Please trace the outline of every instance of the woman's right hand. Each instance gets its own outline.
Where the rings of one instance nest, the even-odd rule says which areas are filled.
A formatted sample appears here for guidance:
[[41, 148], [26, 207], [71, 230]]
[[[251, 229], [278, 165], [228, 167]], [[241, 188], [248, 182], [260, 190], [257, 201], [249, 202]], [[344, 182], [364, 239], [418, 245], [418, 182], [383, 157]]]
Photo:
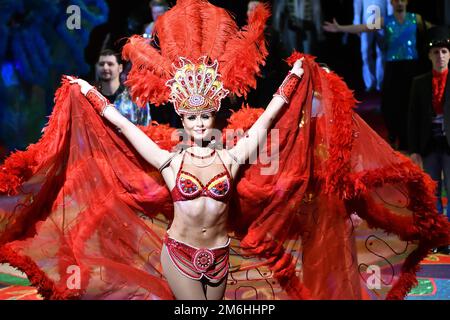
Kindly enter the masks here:
[[336, 33], [342, 31], [340, 30], [340, 26], [337, 22], [335, 18], [334, 17], [333, 22], [325, 22], [323, 28], [325, 31], [330, 32]]
[[66, 76], [68, 80], [69, 80], [71, 84], [77, 84], [80, 86], [80, 90], [83, 95], [86, 96], [90, 89], [95, 88], [86, 81], [82, 79], [76, 79], [70, 76]]
[[79, 84], [81, 92], [87, 99], [96, 111], [103, 117], [105, 111], [108, 106], [113, 106], [106, 97], [105, 97], [91, 85], [86, 81], [82, 79], [77, 79], [70, 76], [66, 76], [71, 84]]

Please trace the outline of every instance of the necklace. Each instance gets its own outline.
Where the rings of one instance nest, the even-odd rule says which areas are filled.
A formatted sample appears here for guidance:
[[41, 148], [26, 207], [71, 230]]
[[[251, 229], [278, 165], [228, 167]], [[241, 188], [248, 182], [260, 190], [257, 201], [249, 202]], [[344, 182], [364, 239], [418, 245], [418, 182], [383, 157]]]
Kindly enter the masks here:
[[199, 156], [189, 151], [186, 152], [191, 156], [191, 157], [199, 159], [206, 159], [212, 156], [213, 156], [216, 151], [217, 150], [213, 149], [210, 154], [203, 156]]
[[215, 152], [213, 152], [213, 156], [212, 159], [209, 163], [200, 165], [195, 163], [196, 162], [192, 161], [190, 162], [195, 166], [200, 168], [204, 168], [209, 166], [214, 163], [215, 159], [216, 159], [217, 153]]

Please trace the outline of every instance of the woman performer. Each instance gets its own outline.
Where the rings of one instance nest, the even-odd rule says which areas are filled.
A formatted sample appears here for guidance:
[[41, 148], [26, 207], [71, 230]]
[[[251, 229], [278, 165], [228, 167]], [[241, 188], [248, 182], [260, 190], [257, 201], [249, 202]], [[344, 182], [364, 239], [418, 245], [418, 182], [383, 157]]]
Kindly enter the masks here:
[[176, 111], [181, 117], [184, 131], [193, 146], [179, 152], [171, 153], [162, 149], [136, 126], [123, 116], [94, 88], [84, 80], [70, 78], [71, 82], [79, 85], [83, 94], [103, 117], [117, 127], [136, 149], [138, 153], [161, 173], [174, 201], [174, 218], [165, 238], [161, 254], [161, 264], [172, 291], [177, 299], [222, 299], [225, 290], [228, 271], [228, 249], [230, 241], [227, 234], [228, 200], [231, 196], [233, 179], [237, 174], [240, 165], [246, 162], [252, 153], [256, 152], [259, 142], [264, 139], [264, 133], [269, 130], [274, 120], [291, 97], [303, 74], [302, 63], [300, 59], [296, 61], [292, 69], [263, 113], [248, 131], [245, 139], [241, 139], [233, 148], [217, 150], [206, 144], [213, 139], [215, 116], [220, 107], [220, 100], [226, 96], [228, 91], [224, 89], [217, 71], [219, 63], [209, 64], [203, 58], [198, 65], [184, 59], [175, 72], [175, 78], [168, 82]]
[[[353, 112], [355, 101], [351, 92], [338, 76], [319, 67], [311, 57], [295, 53], [287, 61], [294, 66], [266, 110], [245, 108], [233, 114], [226, 129], [242, 129], [247, 134], [230, 136], [227, 130], [218, 134], [213, 130], [215, 115], [227, 93], [244, 94], [256, 83], [255, 78], [265, 57], [264, 25], [269, 13], [265, 6], [258, 6], [250, 16], [248, 26], [240, 30], [227, 12], [202, 0], [179, 0], [176, 6], [160, 17], [155, 25], [155, 47], [142, 37], [131, 37], [122, 54], [133, 62], [128, 81], [131, 93], [139, 104], [173, 102], [189, 139], [182, 148], [174, 149], [173, 130], [163, 126], [135, 127], [118, 114], [99, 93], [84, 81], [69, 77], [56, 93], [55, 108], [41, 140], [24, 151], [11, 155], [0, 169], [0, 260], [23, 270], [44, 298], [127, 299], [319, 299], [404, 298], [416, 283], [417, 266], [432, 248], [449, 243], [449, 224], [435, 212], [431, 179], [408, 159], [394, 151]], [[221, 140], [232, 141], [232, 147], [220, 148]], [[365, 222], [358, 227], [353, 224], [359, 216]], [[251, 160], [258, 149], [258, 161]], [[272, 128], [270, 135], [261, 134]]]

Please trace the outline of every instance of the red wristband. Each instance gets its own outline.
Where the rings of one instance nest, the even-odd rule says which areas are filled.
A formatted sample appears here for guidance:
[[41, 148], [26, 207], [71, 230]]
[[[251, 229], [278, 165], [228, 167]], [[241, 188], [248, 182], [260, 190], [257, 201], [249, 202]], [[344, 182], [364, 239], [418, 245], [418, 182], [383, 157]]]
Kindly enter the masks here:
[[286, 77], [283, 82], [278, 89], [274, 96], [278, 96], [282, 98], [286, 103], [289, 103], [290, 99], [292, 96], [297, 86], [301, 79], [299, 76], [289, 71], [288, 75]]
[[95, 110], [102, 116], [103, 116], [104, 111], [107, 107], [112, 105], [103, 95], [94, 88], [92, 89], [87, 92], [86, 97]]

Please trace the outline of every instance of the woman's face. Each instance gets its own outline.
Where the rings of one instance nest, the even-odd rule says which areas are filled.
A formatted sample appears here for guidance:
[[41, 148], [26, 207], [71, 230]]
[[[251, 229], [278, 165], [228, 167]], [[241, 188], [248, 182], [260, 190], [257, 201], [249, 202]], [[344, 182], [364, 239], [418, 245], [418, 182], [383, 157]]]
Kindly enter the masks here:
[[183, 124], [184, 129], [190, 138], [196, 141], [207, 141], [211, 138], [214, 128], [215, 118], [215, 114], [211, 113], [202, 113], [204, 114], [192, 115], [182, 115], [181, 119]]

